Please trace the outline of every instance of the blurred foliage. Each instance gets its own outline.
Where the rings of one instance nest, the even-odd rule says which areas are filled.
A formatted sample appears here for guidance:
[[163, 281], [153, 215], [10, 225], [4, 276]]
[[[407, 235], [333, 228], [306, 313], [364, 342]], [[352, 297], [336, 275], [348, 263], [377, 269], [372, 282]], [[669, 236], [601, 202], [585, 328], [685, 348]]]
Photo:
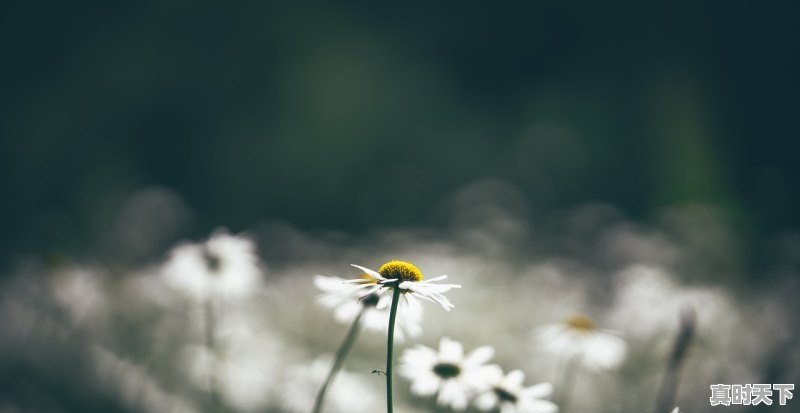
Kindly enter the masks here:
[[440, 207], [456, 189], [481, 178], [498, 178], [520, 187], [532, 213], [544, 215], [591, 201], [611, 202], [636, 219], [650, 219], [660, 207], [700, 201], [726, 212], [750, 246], [760, 247], [763, 235], [798, 228], [798, 153], [797, 7], [794, 3], [733, 1], [719, 4], [677, 1], [642, 4], [636, 1], [598, 2], [543, 1], [491, 6], [443, 2], [245, 2], [223, 5], [217, 2], [172, 0], [135, 2], [3, 2], [0, 6], [0, 33], [4, 62], [0, 67], [0, 206], [2, 256], [47, 251], [85, 253], [102, 247], [104, 234], [131, 193], [151, 186], [172, 189], [194, 210], [187, 231], [200, 235], [221, 224], [247, 229], [264, 219], [284, 219], [307, 230], [331, 228], [353, 232], [396, 226], [438, 226], [448, 219]]

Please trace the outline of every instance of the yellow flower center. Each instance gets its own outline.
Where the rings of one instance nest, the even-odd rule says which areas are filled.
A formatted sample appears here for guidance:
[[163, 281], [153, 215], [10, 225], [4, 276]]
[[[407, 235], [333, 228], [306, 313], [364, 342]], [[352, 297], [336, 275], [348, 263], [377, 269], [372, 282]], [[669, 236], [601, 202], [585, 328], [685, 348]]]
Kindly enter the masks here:
[[592, 319], [586, 316], [582, 315], [573, 315], [566, 319], [565, 323], [569, 328], [583, 332], [587, 332], [592, 331], [596, 329], [596, 325]]
[[417, 267], [410, 263], [404, 261], [394, 260], [386, 263], [381, 266], [378, 271], [383, 277], [390, 279], [398, 279], [398, 282], [409, 281], [421, 281], [423, 278], [422, 272]]

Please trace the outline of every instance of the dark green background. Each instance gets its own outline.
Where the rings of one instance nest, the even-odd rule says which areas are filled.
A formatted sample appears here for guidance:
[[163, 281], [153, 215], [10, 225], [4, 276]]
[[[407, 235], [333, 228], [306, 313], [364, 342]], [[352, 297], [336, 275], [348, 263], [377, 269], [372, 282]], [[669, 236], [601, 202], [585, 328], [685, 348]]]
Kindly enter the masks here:
[[791, 2], [614, 1], [594, 2], [548, 1], [471, 5], [461, 2], [367, 1], [299, 3], [180, 1], [138, 2], [3, 2], [0, 6], [0, 139], [1, 249], [5, 258], [32, 253], [64, 252], [84, 254], [128, 193], [154, 185], [177, 191], [194, 211], [196, 236], [224, 224], [238, 231], [262, 220], [283, 219], [310, 231], [329, 228], [357, 233], [394, 226], [440, 226], [445, 219], [437, 207], [457, 189], [480, 178], [501, 178], [521, 188], [535, 214], [545, 215], [590, 201], [612, 202], [633, 218], [646, 221], [663, 206], [694, 202], [708, 203], [727, 213], [757, 256], [762, 239], [798, 228], [798, 31], [798, 12]]

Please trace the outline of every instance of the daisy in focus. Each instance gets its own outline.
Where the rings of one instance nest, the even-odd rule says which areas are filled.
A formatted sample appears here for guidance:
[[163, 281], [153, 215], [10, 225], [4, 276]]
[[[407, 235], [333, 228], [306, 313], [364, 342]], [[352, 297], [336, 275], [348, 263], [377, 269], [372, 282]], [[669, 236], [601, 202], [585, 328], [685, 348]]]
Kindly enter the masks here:
[[448, 406], [455, 410], [464, 410], [473, 396], [490, 388], [502, 375], [502, 370], [495, 364], [486, 364], [494, 354], [493, 348], [489, 346], [480, 347], [465, 355], [460, 343], [445, 337], [441, 339], [438, 352], [426, 346], [420, 345], [405, 351], [401, 357], [400, 374], [405, 378], [411, 381], [411, 392], [416, 395], [423, 396], [430, 396], [438, 393], [437, 404], [441, 406]]
[[384, 264], [376, 271], [354, 264], [353, 266], [365, 272], [371, 279], [362, 278], [345, 281], [353, 285], [353, 290], [361, 298], [375, 294], [379, 297], [385, 292], [395, 288], [399, 289], [406, 301], [416, 306], [416, 297], [438, 304], [448, 311], [454, 307], [451, 302], [442, 294], [454, 288], [462, 288], [456, 284], [437, 284], [436, 282], [446, 279], [448, 275], [443, 275], [427, 280], [423, 280], [423, 274], [418, 268], [409, 262], [394, 260]]
[[198, 299], [204, 300], [213, 295], [219, 295], [230, 298], [242, 298], [251, 294], [260, 283], [262, 273], [255, 245], [250, 238], [240, 235], [232, 235], [225, 229], [215, 230], [207, 241], [200, 243], [181, 243], [171, 250], [167, 261], [162, 268], [162, 274], [168, 284]]
[[514, 370], [504, 376], [500, 375], [488, 390], [477, 396], [474, 403], [480, 410], [487, 411], [496, 409], [503, 413], [554, 413], [558, 411], [558, 406], [552, 402], [542, 398], [552, 395], [553, 387], [548, 383], [543, 383], [528, 387], [523, 387], [525, 375], [521, 370]]
[[[334, 320], [342, 324], [350, 324], [363, 309], [363, 314], [361, 320], [362, 325], [369, 330], [387, 333], [389, 321], [389, 309], [391, 302], [391, 296], [387, 294], [378, 296], [376, 292], [362, 298], [360, 292], [342, 278], [329, 276], [317, 275], [314, 278], [314, 283], [323, 293], [318, 297], [318, 302], [322, 307], [333, 311]], [[399, 302], [399, 310], [397, 314], [395, 337], [399, 340], [403, 340], [405, 335], [416, 337], [421, 333], [421, 322], [423, 311], [422, 306], [409, 305], [408, 301], [404, 300]], [[365, 273], [362, 277], [365, 283], [376, 284], [375, 278]]]
[[612, 333], [598, 328], [591, 318], [581, 315], [574, 315], [559, 323], [549, 324], [537, 328], [533, 333], [533, 343], [536, 347], [562, 361], [574, 363], [593, 371], [602, 371], [615, 369], [620, 366], [626, 356], [627, 348], [625, 341]]

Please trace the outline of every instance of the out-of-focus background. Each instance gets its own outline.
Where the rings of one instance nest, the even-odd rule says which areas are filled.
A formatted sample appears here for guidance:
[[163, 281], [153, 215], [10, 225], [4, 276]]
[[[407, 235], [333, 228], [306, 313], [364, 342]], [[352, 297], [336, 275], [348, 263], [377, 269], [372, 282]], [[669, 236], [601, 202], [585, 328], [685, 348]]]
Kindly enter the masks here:
[[[631, 348], [627, 364], [607, 379], [608, 387], [586, 387], [573, 410], [620, 412], [649, 411], [681, 307], [693, 304], [700, 320], [688, 383], [681, 385], [678, 400], [690, 411], [706, 410], [709, 383], [797, 383], [798, 328], [796, 299], [800, 256], [799, 132], [798, 7], [789, 2], [574, 2], [542, 1], [493, 6], [429, 2], [244, 2], [240, 4], [173, 0], [145, 2], [5, 2], [0, 5], [0, 267], [3, 316], [0, 410], [14, 412], [207, 411], [218, 404], [180, 366], [197, 336], [182, 317], [193, 318], [192, 304], [160, 287], [159, 270], [172, 247], [185, 238], [200, 242], [221, 226], [255, 241], [264, 267], [263, 292], [231, 306], [251, 335], [230, 339], [248, 348], [240, 362], [252, 370], [221, 383], [223, 404], [231, 411], [294, 411], [279, 395], [298, 377], [296, 366], [333, 353], [345, 329], [314, 304], [313, 273], [354, 277], [350, 262], [376, 267], [391, 257], [413, 260], [428, 274], [445, 273], [466, 287], [454, 294], [452, 314], [430, 306], [420, 342], [433, 346], [442, 334], [464, 341], [467, 348], [492, 343], [507, 369], [522, 367], [533, 381], [553, 381], [527, 344], [527, 333], [536, 326], [581, 311], [628, 337]], [[354, 374], [378, 367], [383, 342], [375, 335], [351, 367]], [[407, 393], [400, 396], [408, 412], [434, 408]], [[362, 374], [375, 388], [380, 410], [381, 380]], [[641, 386], [634, 396], [619, 389]]]

